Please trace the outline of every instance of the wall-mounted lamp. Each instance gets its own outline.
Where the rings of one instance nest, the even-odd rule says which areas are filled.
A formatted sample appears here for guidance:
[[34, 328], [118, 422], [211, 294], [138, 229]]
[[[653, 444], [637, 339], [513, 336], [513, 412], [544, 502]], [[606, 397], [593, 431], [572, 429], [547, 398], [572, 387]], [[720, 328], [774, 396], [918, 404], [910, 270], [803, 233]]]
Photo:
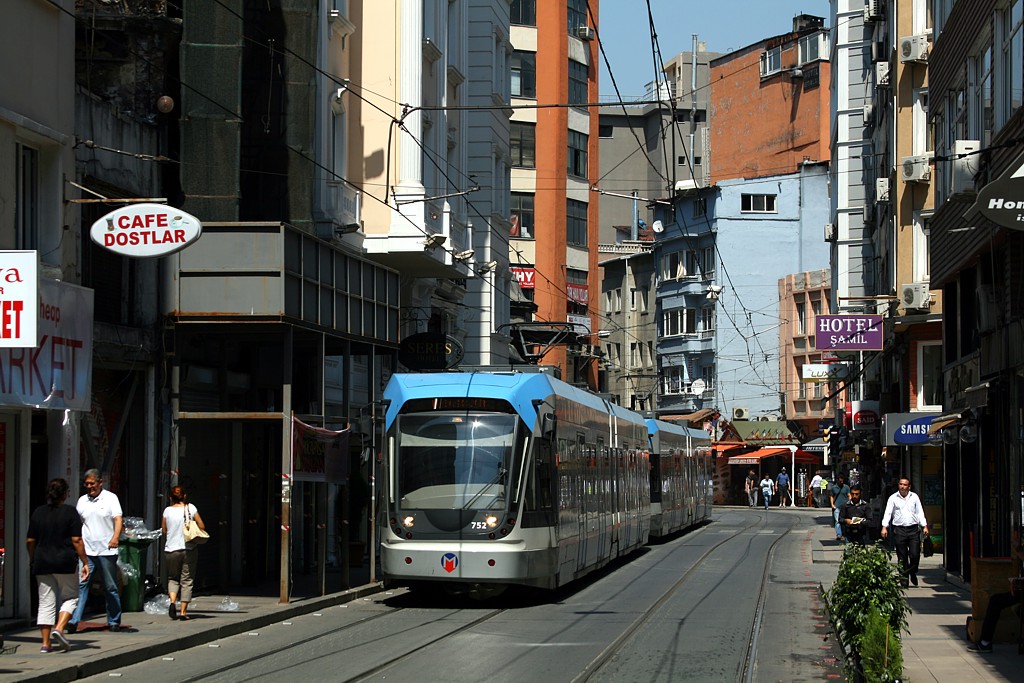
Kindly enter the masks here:
[[794, 68], [789, 71], [790, 78], [793, 79], [802, 78], [804, 74], [800, 68]]
[[718, 300], [723, 289], [723, 287], [718, 285], [708, 285], [706, 297], [709, 300], [716, 301]]
[[467, 250], [463, 251], [453, 254], [453, 257], [455, 260], [464, 262], [467, 261], [474, 256], [474, 252], [471, 248]]
[[480, 265], [477, 270], [478, 274], [485, 274], [489, 273], [493, 271], [497, 268], [498, 262], [496, 261], [490, 261]]
[[425, 238], [424, 243], [427, 248], [435, 248], [443, 245], [447, 238], [445, 234], [435, 233], [429, 235]]

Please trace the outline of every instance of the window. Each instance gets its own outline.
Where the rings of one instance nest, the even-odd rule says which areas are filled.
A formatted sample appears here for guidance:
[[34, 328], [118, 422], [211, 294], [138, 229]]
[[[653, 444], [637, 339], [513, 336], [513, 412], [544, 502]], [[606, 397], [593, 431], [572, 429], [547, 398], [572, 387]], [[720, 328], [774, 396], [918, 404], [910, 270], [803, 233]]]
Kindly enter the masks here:
[[820, 59], [822, 52], [821, 48], [824, 35], [823, 33], [816, 33], [800, 38], [798, 42], [798, 60], [801, 65]]
[[641, 366], [641, 352], [642, 346], [637, 342], [632, 342], [630, 346], [630, 368], [636, 368]]
[[567, 243], [578, 246], [587, 246], [587, 204], [576, 200], [568, 199], [566, 214]]
[[688, 308], [681, 308], [665, 311], [663, 315], [663, 327], [662, 332], [663, 336], [672, 336], [684, 334], [692, 334], [696, 333], [696, 309]]
[[684, 258], [685, 252], [681, 252], [677, 251], [664, 254], [662, 258], [661, 278], [665, 280], [672, 280], [684, 278], [687, 275]]
[[614, 130], [612, 125], [608, 124], [599, 124], [599, 138], [614, 138]]
[[913, 216], [912, 267], [913, 282], [930, 282], [930, 268], [928, 238], [928, 232], [925, 226], [924, 221], [919, 213], [915, 212]]
[[571, 175], [582, 177], [587, 177], [587, 154], [588, 136], [582, 133], [572, 130], [568, 130], [568, 147], [567, 172]]
[[922, 342], [918, 344], [917, 373], [917, 410], [941, 410], [943, 401], [943, 366], [941, 342]]
[[751, 213], [776, 213], [776, 195], [770, 194], [741, 194], [741, 211]]
[[714, 246], [703, 247], [703, 275], [706, 281], [713, 279], [715, 272], [715, 250]]
[[996, 93], [1002, 95], [1002, 102], [998, 105], [997, 128], [1001, 128], [1021, 105], [1024, 83], [1024, 31], [1021, 24], [1024, 19], [1024, 1], [1015, 0], [1009, 8], [1005, 9], [996, 16], [1000, 20], [997, 25], [998, 43], [1000, 47], [1000, 66], [1002, 71], [1001, 88], [996, 87]]
[[589, 102], [588, 91], [588, 66], [573, 60], [569, 60], [568, 104], [573, 105], [585, 105]]
[[706, 198], [701, 197], [694, 200], [692, 204], [692, 217], [697, 218], [704, 217], [707, 213], [707, 207]]
[[686, 378], [685, 371], [683, 367], [676, 366], [663, 368], [662, 373], [662, 392], [667, 395], [680, 394], [689, 391], [689, 383]]
[[510, 132], [510, 154], [513, 166], [528, 168], [535, 168], [536, 164], [535, 156], [536, 140], [536, 127], [534, 123], [516, 122], [512, 121]]
[[510, 23], [516, 25], [536, 26], [536, 0], [513, 0], [510, 9]]
[[798, 382], [797, 399], [799, 400], [803, 400], [807, 398], [806, 393], [806, 383], [802, 381]]
[[648, 290], [643, 287], [637, 287], [630, 290], [631, 299], [630, 304], [630, 310], [645, 313], [647, 312], [648, 296]]
[[39, 247], [40, 214], [40, 155], [37, 149], [19, 143], [16, 147], [17, 161], [17, 191], [15, 209], [15, 217], [17, 248], [21, 250], [33, 250]]
[[705, 383], [706, 388], [705, 391], [712, 390], [715, 384], [715, 365], [709, 365], [701, 368], [701, 378]]
[[573, 36], [577, 35], [577, 28], [587, 25], [587, 0], [567, 0], [567, 25], [568, 33]]
[[511, 237], [528, 238], [534, 238], [534, 194], [527, 193], [511, 192], [510, 205], [512, 220]]
[[761, 54], [760, 67], [760, 75], [764, 77], [781, 71], [781, 63], [782, 47], [778, 46], [767, 50]]
[[797, 302], [796, 305], [796, 321], [795, 319], [796, 336], [806, 336], [806, 303], [802, 302]]
[[536, 98], [536, 53], [516, 50], [511, 57], [511, 93], [513, 97]]
[[709, 336], [715, 331], [715, 308], [712, 306], [701, 308], [701, 331], [705, 333], [705, 336]]

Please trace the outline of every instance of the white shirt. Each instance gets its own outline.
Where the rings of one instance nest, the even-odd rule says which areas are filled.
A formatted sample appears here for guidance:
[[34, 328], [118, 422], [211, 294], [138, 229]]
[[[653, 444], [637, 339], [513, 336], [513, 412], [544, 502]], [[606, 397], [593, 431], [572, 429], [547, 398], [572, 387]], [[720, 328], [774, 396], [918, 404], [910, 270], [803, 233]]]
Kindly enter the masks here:
[[86, 494], [79, 498], [76, 508], [82, 520], [82, 538], [87, 556], [105, 556], [118, 554], [118, 549], [108, 547], [114, 533], [115, 518], [122, 516], [122, 510], [117, 495], [103, 488], [96, 498]]
[[821, 476], [816, 474], [812, 479], [810, 483], [810, 488], [815, 489], [820, 488], [821, 484], [822, 478]]
[[919, 525], [926, 528], [927, 523], [919, 497], [912, 491], [908, 491], [907, 496], [903, 497], [898, 490], [888, 498], [882, 521], [882, 527], [893, 526], [912, 526]]
[[165, 548], [165, 552], [171, 552], [186, 549], [186, 544], [184, 537], [184, 524], [187, 506], [189, 518], [193, 518], [198, 510], [191, 503], [181, 507], [171, 506], [166, 507], [163, 513], [163, 518], [166, 525]]

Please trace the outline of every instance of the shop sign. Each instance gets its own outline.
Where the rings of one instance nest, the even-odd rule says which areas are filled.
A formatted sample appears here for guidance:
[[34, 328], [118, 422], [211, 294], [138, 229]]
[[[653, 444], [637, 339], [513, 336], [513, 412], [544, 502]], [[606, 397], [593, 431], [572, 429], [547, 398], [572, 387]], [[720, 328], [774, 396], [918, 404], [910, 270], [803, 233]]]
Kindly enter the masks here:
[[566, 288], [567, 299], [572, 302], [584, 305], [589, 305], [589, 296], [588, 285], [582, 284], [567, 283]]
[[803, 364], [802, 369], [802, 381], [809, 383], [823, 383], [845, 379], [850, 375], [850, 366], [846, 363], [832, 363], [828, 364]]
[[568, 322], [574, 325], [574, 332], [578, 335], [590, 335], [591, 331], [591, 320], [589, 316], [584, 316], [569, 314], [567, 314], [567, 322]]
[[534, 268], [520, 267], [511, 267], [510, 269], [513, 275], [516, 279], [521, 289], [535, 289], [535, 278], [536, 272]]
[[179, 251], [201, 237], [202, 227], [198, 219], [176, 208], [159, 204], [142, 203], [122, 207], [109, 213], [92, 224], [89, 237], [97, 244], [120, 255], [139, 258], [164, 256]]
[[850, 350], [857, 351], [883, 351], [883, 327], [881, 315], [839, 314], [841, 315], [818, 315], [815, 320], [815, 348], [822, 351]]
[[93, 348], [93, 290], [44, 278], [39, 281], [37, 338], [34, 348], [0, 348], [0, 404], [52, 409], [90, 410], [91, 405], [91, 387]]
[[979, 213], [999, 226], [1015, 230], [1024, 230], [1024, 152], [1015, 159], [999, 177], [988, 183], [978, 192], [976, 201], [963, 215], [969, 220]]
[[38, 254], [33, 249], [20, 251], [0, 251], [0, 348], [34, 348], [37, 343], [37, 328], [39, 305]]
[[857, 431], [878, 429], [880, 425], [879, 412], [879, 401], [869, 400], [871, 401], [850, 401], [851, 426], [852, 430]]
[[888, 446], [897, 445], [926, 445], [930, 443], [930, 431], [933, 420], [939, 416], [939, 412], [889, 413], [883, 417], [884, 445]]
[[428, 332], [408, 336], [400, 342], [398, 353], [398, 360], [409, 369], [416, 370], [437, 370], [450, 369], [458, 365], [462, 361], [464, 354], [463, 346], [458, 340], [451, 336], [439, 333]]

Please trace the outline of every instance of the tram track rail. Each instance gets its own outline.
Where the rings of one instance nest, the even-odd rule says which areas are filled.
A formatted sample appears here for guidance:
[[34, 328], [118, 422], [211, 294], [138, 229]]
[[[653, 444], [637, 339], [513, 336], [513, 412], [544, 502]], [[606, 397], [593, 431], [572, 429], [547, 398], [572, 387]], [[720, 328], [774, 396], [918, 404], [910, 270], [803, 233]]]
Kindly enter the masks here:
[[[709, 557], [722, 546], [736, 539], [736, 535], [731, 535], [707, 548], [691, 565], [658, 599], [635, 620], [613, 641], [607, 646], [572, 679], [572, 683], [585, 683], [600, 673], [612, 659], [629, 645], [640, 630], [659, 614], [668, 602], [682, 589], [687, 585]], [[757, 643], [763, 616], [773, 554], [778, 544], [790, 533], [791, 529], [786, 529], [773, 540], [766, 555], [754, 618], [748, 640], [745, 655], [742, 659], [737, 674], [737, 683], [751, 683], [757, 651]], [[759, 521], [744, 526], [743, 533], [762, 526], [763, 522]]]

